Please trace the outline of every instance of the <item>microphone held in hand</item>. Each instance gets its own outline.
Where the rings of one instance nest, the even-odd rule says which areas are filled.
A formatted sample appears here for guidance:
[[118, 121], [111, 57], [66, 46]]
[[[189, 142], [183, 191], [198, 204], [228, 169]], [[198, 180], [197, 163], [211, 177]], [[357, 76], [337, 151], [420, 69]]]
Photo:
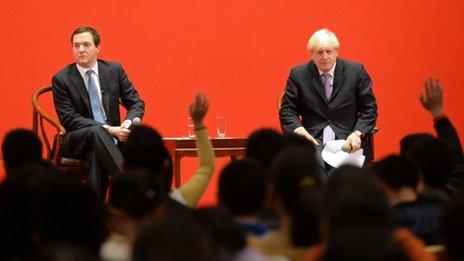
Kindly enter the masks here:
[[136, 117], [132, 119], [132, 123], [129, 127], [129, 130], [132, 130], [137, 127], [141, 125], [142, 123], [141, 124], [141, 119], [138, 117]]
[[351, 143], [348, 142], [344, 144], [341, 149], [343, 149], [341, 150], [347, 153], [349, 153], [352, 149]]

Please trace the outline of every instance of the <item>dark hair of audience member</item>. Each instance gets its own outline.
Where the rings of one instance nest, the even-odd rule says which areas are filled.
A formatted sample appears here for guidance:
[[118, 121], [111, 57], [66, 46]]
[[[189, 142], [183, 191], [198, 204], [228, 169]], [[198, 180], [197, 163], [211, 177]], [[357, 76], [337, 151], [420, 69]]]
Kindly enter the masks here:
[[172, 160], [167, 149], [164, 145], [161, 135], [154, 129], [148, 126], [143, 125], [134, 128], [128, 137], [126, 142], [123, 147], [123, 155], [125, 159], [124, 166], [126, 168], [131, 168], [138, 167], [147, 169], [151, 173], [161, 182], [163, 191], [161, 191], [165, 194], [169, 193], [173, 179]]
[[402, 156], [390, 155], [377, 162], [375, 162], [372, 168], [375, 173], [376, 173], [378, 178], [386, 184], [390, 189], [394, 190], [398, 190], [405, 187], [409, 187], [415, 190], [418, 184], [420, 175], [418, 171], [410, 160]]
[[434, 138], [431, 139], [420, 141], [414, 144], [409, 151], [408, 156], [416, 165], [420, 171], [423, 177], [424, 183], [431, 188], [444, 189], [447, 182], [451, 176], [454, 163], [453, 155], [445, 143], [438, 139]]
[[88, 186], [69, 176], [65, 175], [54, 175], [42, 186], [38, 190], [34, 206], [34, 218], [36, 231], [42, 246], [45, 247], [64, 244], [79, 247], [83, 247], [88, 249], [94, 253], [98, 253], [101, 244], [108, 233], [105, 220], [106, 215], [103, 204]]
[[0, 185], [0, 232], [0, 260], [30, 260], [35, 256], [39, 255], [39, 250], [33, 236], [34, 228], [34, 206], [38, 190], [47, 185], [47, 179], [57, 174], [57, 171], [48, 164], [42, 163], [40, 164], [28, 164], [14, 169]]
[[14, 169], [26, 164], [31, 163], [38, 163], [42, 161], [42, 145], [40, 140], [35, 133], [29, 130], [23, 129], [16, 129], [9, 132], [5, 135], [4, 140], [2, 146], [2, 151], [3, 159], [6, 169], [7, 175], [11, 169]]
[[135, 242], [132, 254], [132, 260], [137, 261], [149, 261], [153, 260], [166, 261], [175, 261], [194, 260], [203, 261], [216, 260], [213, 255], [212, 244], [204, 231], [195, 223], [191, 221], [174, 219], [172, 220], [166, 220], [154, 223], [150, 225], [139, 234]]
[[370, 170], [364, 169], [349, 165], [343, 165], [333, 171], [325, 187], [323, 199], [325, 218], [330, 220], [330, 231], [336, 231], [344, 228], [363, 227], [373, 226], [378, 227], [384, 227], [388, 230], [392, 230], [393, 224], [392, 214], [387, 198], [374, 175]]
[[54, 245], [47, 247], [46, 251], [39, 256], [41, 257], [36, 260], [45, 261], [64, 261], [62, 260], [71, 261], [83, 261], [81, 260], [90, 261], [100, 261], [99, 253], [95, 253], [84, 247], [69, 244], [65, 243], [59, 243]]
[[374, 260], [379, 261], [389, 261], [393, 260], [398, 261], [408, 261], [409, 259], [403, 248], [394, 241], [391, 237], [385, 236], [376, 229], [372, 227], [366, 227], [368, 228], [356, 229], [349, 229], [331, 238], [324, 252], [322, 260], [325, 261], [350, 261], [354, 260], [359, 261], [370, 261]]
[[318, 242], [320, 238], [320, 229], [319, 231], [320, 219], [319, 190], [321, 183], [316, 160], [313, 151], [303, 147], [296, 147], [283, 150], [276, 158], [272, 167], [271, 175], [275, 192], [283, 203], [285, 211], [290, 215], [290, 236], [295, 246], [309, 246]]
[[258, 214], [264, 205], [267, 195], [267, 182], [265, 170], [258, 162], [248, 159], [242, 159], [240, 160], [232, 161], [221, 171], [218, 183], [218, 196], [219, 204], [225, 207], [234, 215], [251, 215]]
[[160, 184], [152, 174], [146, 170], [141, 168], [127, 169], [123, 175], [116, 178], [113, 184], [110, 198], [109, 205], [124, 211], [128, 215], [135, 219], [139, 219], [151, 214], [153, 214], [156, 209], [160, 204], [163, 196], [160, 192]]
[[246, 247], [246, 238], [243, 229], [238, 225], [230, 214], [224, 209], [212, 207], [200, 208], [194, 212], [194, 219], [203, 229], [210, 238], [214, 245], [215, 256], [222, 260], [233, 260], [233, 257], [241, 250]]
[[418, 142], [426, 140], [430, 140], [435, 138], [434, 136], [428, 133], [413, 133], [405, 136], [401, 139], [400, 144], [400, 155], [403, 156], [407, 156], [407, 155], [409, 151], [413, 146], [415, 144]]
[[[406, 255], [400, 246], [396, 244], [392, 234], [394, 228], [391, 210], [387, 198], [370, 171], [352, 166], [344, 165], [334, 170], [326, 185], [326, 189], [324, 193], [324, 200], [325, 216], [329, 225], [328, 241], [323, 260], [407, 260]], [[358, 246], [368, 246], [367, 249]]]
[[314, 152], [315, 152], [315, 148], [313, 143], [305, 137], [301, 135], [294, 133], [287, 133], [283, 136], [284, 140], [285, 148], [298, 147], [303, 147]]
[[262, 164], [265, 169], [269, 169], [274, 158], [279, 151], [284, 147], [284, 143], [282, 134], [273, 129], [266, 128], [262, 128], [252, 132], [248, 138], [248, 141], [246, 149], [246, 157], [253, 159]]
[[447, 260], [464, 260], [464, 249], [463, 245], [464, 225], [463, 221], [464, 219], [464, 201], [460, 200], [455, 200], [449, 202], [446, 206], [444, 212], [442, 220], [442, 236], [444, 243], [446, 247], [446, 252], [449, 259]]

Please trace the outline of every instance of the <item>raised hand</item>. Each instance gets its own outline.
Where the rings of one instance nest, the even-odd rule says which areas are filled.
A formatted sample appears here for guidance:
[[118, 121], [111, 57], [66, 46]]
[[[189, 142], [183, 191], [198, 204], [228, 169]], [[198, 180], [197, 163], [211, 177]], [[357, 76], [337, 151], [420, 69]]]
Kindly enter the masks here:
[[192, 102], [189, 107], [189, 113], [194, 123], [197, 128], [203, 126], [203, 120], [205, 116], [207, 113], [209, 106], [209, 102], [205, 94], [201, 92], [198, 92], [195, 96], [194, 100]]
[[424, 108], [431, 113], [433, 117], [443, 114], [443, 97], [442, 88], [440, 84], [438, 79], [429, 78], [425, 81], [424, 88], [424, 92], [420, 94], [420, 101]]

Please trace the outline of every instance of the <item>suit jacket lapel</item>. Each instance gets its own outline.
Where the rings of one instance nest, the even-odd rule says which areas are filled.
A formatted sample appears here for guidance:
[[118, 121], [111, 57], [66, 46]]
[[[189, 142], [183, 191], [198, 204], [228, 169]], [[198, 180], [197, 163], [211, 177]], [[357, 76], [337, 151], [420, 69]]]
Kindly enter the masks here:
[[341, 59], [337, 59], [336, 67], [335, 68], [334, 77], [333, 88], [331, 96], [331, 100], [333, 100], [336, 96], [344, 83], [345, 79], [344, 64], [342, 60]]
[[106, 113], [107, 119], [108, 121], [109, 119], [109, 114], [108, 116], [109, 108], [109, 88], [110, 78], [108, 70], [105, 64], [99, 61], [98, 62], [98, 67], [100, 83], [102, 98], [103, 107]]
[[324, 89], [319, 72], [316, 66], [313, 61], [310, 61], [308, 68], [308, 77], [310, 78], [312, 86], [325, 102], [327, 103], [327, 101], [325, 97]]
[[72, 68], [71, 79], [74, 86], [77, 90], [77, 92], [86, 105], [89, 112], [91, 111], [90, 101], [89, 98], [87, 90], [83, 79], [81, 75], [78, 70], [76, 65], [75, 64]]

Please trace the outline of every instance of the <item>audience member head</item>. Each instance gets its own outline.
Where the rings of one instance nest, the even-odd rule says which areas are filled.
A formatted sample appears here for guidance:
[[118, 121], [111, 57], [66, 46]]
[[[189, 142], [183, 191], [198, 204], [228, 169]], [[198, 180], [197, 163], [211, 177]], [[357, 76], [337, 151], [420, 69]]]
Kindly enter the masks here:
[[[326, 250], [324, 260], [407, 260], [406, 256], [404, 252], [395, 241], [393, 237], [393, 223], [391, 210], [386, 196], [371, 172], [367, 170], [348, 165], [344, 165], [334, 170], [327, 183], [324, 195], [324, 200], [325, 214], [328, 225], [328, 241]], [[369, 248], [358, 248], [363, 245]]]
[[332, 174], [329, 178], [324, 191], [324, 198], [325, 216], [329, 222], [330, 226], [330, 232], [333, 233], [347, 229], [372, 227], [380, 229], [383, 228], [387, 231], [391, 230], [393, 226], [392, 221], [392, 215], [388, 201], [386, 196], [375, 178], [373, 173], [368, 170], [348, 165], [344, 165], [334, 170]]
[[284, 147], [283, 137], [280, 133], [273, 129], [259, 129], [250, 134], [247, 145], [246, 150], [246, 157], [253, 159], [262, 164], [265, 169], [269, 169], [272, 162], [277, 153]]
[[412, 146], [418, 142], [425, 140], [429, 140], [434, 139], [434, 136], [428, 133], [413, 133], [405, 136], [401, 139], [400, 144], [400, 155], [403, 156], [407, 156], [408, 153]]
[[297, 246], [309, 246], [319, 241], [319, 203], [318, 190], [321, 184], [317, 162], [313, 152], [303, 147], [287, 148], [277, 156], [272, 167], [272, 175], [275, 198], [277, 205], [282, 204], [281, 208], [290, 219], [290, 232], [293, 243]]
[[95, 253], [98, 253], [100, 246], [107, 234], [107, 230], [105, 220], [105, 214], [103, 205], [89, 187], [75, 179], [65, 175], [55, 175], [47, 181], [44, 185], [40, 187], [34, 202], [34, 217], [36, 232], [43, 248], [56, 245], [64, 244], [86, 248]]
[[408, 159], [406, 157], [394, 155], [391, 155], [377, 162], [373, 165], [373, 169], [379, 179], [390, 189], [394, 191], [398, 191], [399, 189], [407, 187], [416, 190], [419, 180], [419, 173], [412, 162]]
[[168, 151], [164, 145], [161, 135], [154, 129], [150, 127], [142, 125], [132, 130], [123, 148], [123, 155], [125, 159], [124, 164], [125, 168], [132, 168], [137, 167], [146, 169], [156, 177], [161, 184], [165, 194], [169, 193], [172, 182], [173, 175], [172, 171], [172, 161]]
[[451, 176], [454, 162], [453, 156], [446, 144], [438, 139], [434, 138], [432, 139], [423, 140], [414, 144], [409, 151], [408, 155], [412, 162], [416, 164], [422, 175], [425, 185], [431, 188], [444, 190], [446, 183]]
[[209, 241], [207, 236], [197, 224], [184, 220], [178, 220], [174, 219], [154, 223], [141, 232], [135, 242], [132, 259], [135, 261], [149, 261], [153, 260], [166, 261], [172, 261], [195, 260], [204, 261], [215, 260], [213, 255], [212, 242]]
[[90, 261], [99, 261], [99, 253], [95, 253], [84, 247], [74, 245], [66, 243], [59, 243], [48, 247], [38, 260], [47, 261], [60, 261], [64, 260], [69, 261], [83, 261], [81, 260]]
[[40, 255], [36, 240], [34, 240], [34, 209], [36, 197], [39, 190], [48, 184], [48, 179], [57, 174], [57, 171], [48, 164], [43, 163], [39, 164], [28, 164], [15, 169], [0, 185], [0, 260], [32, 260], [34, 256]]
[[285, 148], [299, 147], [303, 147], [315, 153], [315, 149], [314, 145], [310, 140], [303, 136], [292, 132], [284, 134], [284, 140]]
[[464, 201], [455, 201], [449, 202], [445, 209], [442, 222], [443, 222], [442, 237], [446, 246], [446, 250], [449, 260], [464, 260], [464, 249], [462, 244], [464, 232], [464, 226], [463, 222], [464, 218]]
[[40, 140], [35, 133], [29, 130], [23, 129], [16, 129], [7, 133], [5, 136], [2, 147], [2, 153], [5, 166], [8, 175], [11, 170], [30, 163], [38, 163], [42, 161], [42, 145]]
[[267, 195], [267, 182], [265, 170], [263, 168], [258, 162], [248, 159], [242, 159], [230, 162], [221, 172], [218, 183], [218, 198], [219, 204], [227, 209], [235, 216], [247, 216], [259, 214], [260, 210], [264, 206]]
[[352, 229], [339, 234], [337, 236], [330, 238], [329, 242], [326, 247], [322, 260], [327, 261], [350, 261], [354, 260], [359, 261], [370, 261], [374, 260], [379, 261], [389, 261], [393, 260], [398, 261], [405, 261], [410, 260], [401, 246], [393, 240], [390, 236], [386, 236], [381, 233], [375, 228], [369, 227], [370, 228], [358, 229]]
[[109, 204], [111, 208], [114, 208], [122, 211], [135, 220], [141, 219], [154, 213], [156, 209], [161, 203], [163, 195], [160, 194], [160, 184], [152, 174], [144, 169], [136, 168], [126, 170], [124, 174], [116, 178], [113, 184]]
[[210, 238], [210, 241], [214, 243], [215, 255], [220, 260], [233, 260], [233, 257], [241, 250], [246, 247], [246, 238], [243, 229], [236, 223], [231, 215], [223, 209], [210, 207], [208, 208], [201, 208], [195, 211], [194, 218], [199, 224]]

